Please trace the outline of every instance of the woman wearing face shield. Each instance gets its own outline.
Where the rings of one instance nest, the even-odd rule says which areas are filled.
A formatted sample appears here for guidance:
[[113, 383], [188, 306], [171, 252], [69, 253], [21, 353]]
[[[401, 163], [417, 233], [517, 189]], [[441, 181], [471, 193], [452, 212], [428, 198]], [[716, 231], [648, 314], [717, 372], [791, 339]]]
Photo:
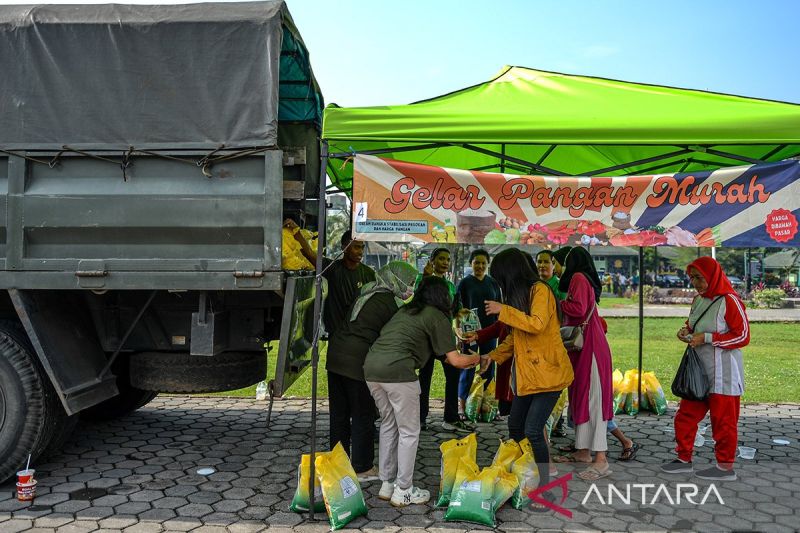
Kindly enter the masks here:
[[349, 454], [360, 483], [379, 479], [374, 465], [374, 423], [376, 407], [365, 381], [363, 367], [366, 355], [370, 347], [378, 337], [382, 328], [413, 293], [417, 270], [407, 263], [395, 261], [376, 271], [376, 281], [364, 285], [354, 303], [348, 311], [347, 320], [329, 339], [326, 367], [328, 375], [328, 389], [330, 412], [330, 448], [340, 441]]

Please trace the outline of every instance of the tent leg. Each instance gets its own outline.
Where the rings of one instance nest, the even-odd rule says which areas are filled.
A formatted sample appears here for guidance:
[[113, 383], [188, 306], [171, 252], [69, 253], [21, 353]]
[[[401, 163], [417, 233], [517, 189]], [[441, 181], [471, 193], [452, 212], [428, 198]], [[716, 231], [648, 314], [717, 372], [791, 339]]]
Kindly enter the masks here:
[[642, 404], [642, 386], [641, 379], [643, 367], [643, 330], [644, 328], [643, 313], [644, 302], [643, 297], [643, 278], [642, 274], [644, 271], [644, 250], [640, 245], [639, 250], [638, 266], [639, 270], [639, 284], [638, 288], [639, 306], [639, 327], [638, 350], [638, 374], [637, 383], [638, 391], [638, 400], [640, 407]]
[[317, 229], [318, 233], [314, 302], [314, 332], [311, 363], [312, 371], [312, 385], [311, 438], [310, 462], [309, 497], [309, 520], [314, 521], [315, 494], [314, 487], [316, 478], [315, 461], [317, 438], [317, 403], [319, 347], [321, 311], [322, 303], [323, 256], [326, 231], [326, 174], [328, 155], [328, 145], [326, 140], [321, 142], [321, 158], [319, 184], [318, 213]]

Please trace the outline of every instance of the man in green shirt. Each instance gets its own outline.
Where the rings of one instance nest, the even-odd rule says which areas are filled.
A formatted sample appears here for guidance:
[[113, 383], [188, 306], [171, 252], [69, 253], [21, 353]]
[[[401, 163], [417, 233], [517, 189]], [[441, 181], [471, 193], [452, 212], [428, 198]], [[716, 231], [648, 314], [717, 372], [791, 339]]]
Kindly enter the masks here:
[[361, 483], [377, 479], [377, 471], [374, 467], [375, 404], [365, 382], [363, 366], [366, 355], [384, 327], [413, 292], [417, 270], [408, 264], [400, 261], [393, 261], [376, 272], [376, 281], [363, 286], [358, 297], [348, 311], [342, 324], [329, 339], [326, 362], [328, 386], [331, 449], [340, 442], [350, 456], [352, 465]]

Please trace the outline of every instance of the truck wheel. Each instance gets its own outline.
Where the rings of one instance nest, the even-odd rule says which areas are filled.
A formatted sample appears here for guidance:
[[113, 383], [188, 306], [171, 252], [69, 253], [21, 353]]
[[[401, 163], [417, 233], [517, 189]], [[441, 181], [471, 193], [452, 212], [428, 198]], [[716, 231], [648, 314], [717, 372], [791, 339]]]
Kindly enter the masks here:
[[241, 352], [225, 353], [210, 357], [160, 352], [143, 352], [131, 356], [130, 371], [130, 380], [133, 387], [146, 390], [173, 393], [197, 393], [229, 391], [249, 386], [264, 379], [266, 374], [266, 354], [261, 352]]
[[119, 394], [85, 410], [80, 413], [82, 419], [92, 421], [105, 421], [120, 418], [127, 415], [145, 405], [157, 396], [157, 392], [135, 388], [130, 384], [130, 360], [126, 357], [122, 357], [112, 366], [112, 370], [117, 377], [117, 386]]
[[40, 366], [23, 330], [18, 323], [0, 320], [0, 483], [12, 476], [19, 468], [24, 467], [28, 454], [34, 459], [38, 458], [56, 438], [65, 439], [75, 422], [75, 417], [67, 417], [49, 380]]

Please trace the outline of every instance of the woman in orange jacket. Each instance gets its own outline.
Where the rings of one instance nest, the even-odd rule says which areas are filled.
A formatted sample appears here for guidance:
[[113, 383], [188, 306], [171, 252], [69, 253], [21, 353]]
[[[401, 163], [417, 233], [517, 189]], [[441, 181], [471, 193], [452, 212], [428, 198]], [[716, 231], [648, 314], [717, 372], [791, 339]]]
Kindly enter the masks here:
[[[497, 255], [491, 265], [490, 274], [500, 285], [504, 302], [485, 301], [487, 314], [497, 314], [499, 320], [511, 328], [511, 332], [497, 348], [481, 359], [482, 368], [493, 362], [502, 363], [512, 358], [511, 386], [514, 396], [508, 421], [510, 437], [518, 442], [527, 437], [531, 444], [540, 475], [540, 487], [549, 483], [549, 451], [544, 436], [545, 424], [561, 393], [573, 381], [573, 370], [561, 339], [557, 300], [551, 288], [541, 280], [522, 250], [508, 249]], [[546, 511], [547, 507], [533, 506], [534, 511]]]

